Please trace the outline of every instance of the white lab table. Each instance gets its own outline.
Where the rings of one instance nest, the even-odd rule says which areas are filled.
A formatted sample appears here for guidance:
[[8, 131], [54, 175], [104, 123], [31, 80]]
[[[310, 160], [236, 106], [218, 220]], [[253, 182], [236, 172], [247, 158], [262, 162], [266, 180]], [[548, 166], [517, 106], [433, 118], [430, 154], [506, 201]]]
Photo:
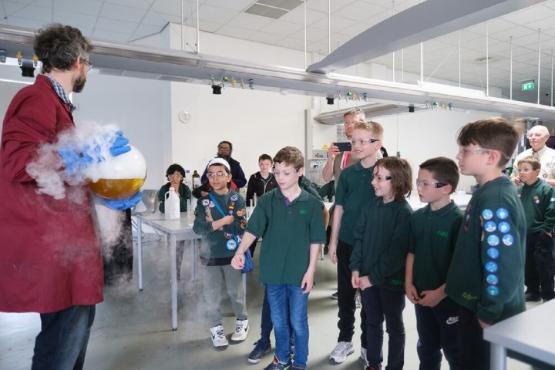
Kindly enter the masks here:
[[201, 236], [195, 233], [192, 229], [194, 218], [193, 212], [188, 213], [181, 213], [180, 219], [176, 220], [165, 220], [164, 215], [159, 213], [135, 214], [137, 222], [137, 231], [138, 269], [138, 280], [139, 290], [143, 291], [143, 253], [141, 236], [143, 223], [148, 225], [159, 232], [163, 234], [168, 238], [170, 253], [170, 279], [171, 301], [171, 326], [172, 330], [177, 330], [178, 325], [177, 320], [177, 276], [176, 255], [177, 241], [188, 241], [191, 243], [192, 255], [192, 280], [196, 279], [198, 266], [197, 263]]
[[498, 323], [484, 330], [484, 338], [491, 343], [491, 370], [506, 370], [506, 364], [507, 350], [515, 352], [536, 360], [538, 360], [551, 365], [555, 365], [555, 342], [553, 335], [555, 332], [555, 321], [553, 318], [555, 311], [555, 299]]

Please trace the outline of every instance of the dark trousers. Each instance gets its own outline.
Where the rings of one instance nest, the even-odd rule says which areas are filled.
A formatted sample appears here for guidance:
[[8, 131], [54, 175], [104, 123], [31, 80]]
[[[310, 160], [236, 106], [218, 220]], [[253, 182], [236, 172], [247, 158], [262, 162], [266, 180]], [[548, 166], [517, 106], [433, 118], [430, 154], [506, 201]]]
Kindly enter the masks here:
[[475, 313], [463, 307], [460, 307], [459, 314], [459, 331], [461, 367], [463, 369], [482, 370], [489, 370], [490, 366], [490, 347], [489, 343], [483, 339], [483, 329], [480, 327], [478, 319]]
[[450, 366], [451, 370], [460, 370], [460, 357], [458, 343], [458, 329], [459, 311], [458, 307], [447, 299], [445, 299], [434, 307], [427, 307], [416, 304], [415, 309], [419, 339], [417, 345], [417, 350], [420, 362], [419, 370], [440, 370], [442, 357], [441, 350], [442, 350]]
[[385, 318], [386, 326], [386, 330], [389, 338], [388, 345], [388, 360], [386, 370], [403, 370], [404, 360], [405, 333], [402, 315], [403, 310], [405, 306], [405, 297], [404, 292], [395, 291], [380, 287], [373, 286], [362, 291], [362, 299], [363, 309], [366, 313], [367, 333], [367, 358], [369, 366], [380, 370], [383, 359], [382, 351], [383, 343], [383, 323]]
[[527, 233], [525, 272], [525, 284], [527, 287], [527, 292], [540, 295], [545, 300], [553, 299], [555, 295], [554, 288], [554, 273], [553, 248], [553, 238], [543, 232]]
[[[132, 279], [133, 261], [133, 243], [132, 234], [131, 213], [130, 209], [122, 212], [123, 214], [123, 222], [121, 228], [120, 234], [115, 242], [110, 245], [103, 245], [104, 275], [104, 280], [106, 285], [111, 285], [115, 283], [129, 281]], [[179, 270], [180, 264], [178, 264], [178, 272]]]
[[[352, 288], [351, 277], [352, 272], [349, 266], [352, 250], [352, 246], [339, 240], [337, 248], [337, 268], [338, 290], [338, 305], [339, 309], [338, 316], [339, 319], [338, 324], [339, 331], [338, 342], [351, 342], [354, 334], [355, 312], [356, 311], [355, 296], [357, 289]], [[366, 322], [364, 310], [361, 310], [361, 346], [367, 349]]]
[[32, 370], [79, 370], [83, 369], [86, 351], [90, 334], [90, 329], [93, 323], [95, 315], [95, 305], [90, 306], [73, 306], [61, 311], [40, 315], [41, 321], [41, 331], [36, 338], [33, 358], [32, 361]]

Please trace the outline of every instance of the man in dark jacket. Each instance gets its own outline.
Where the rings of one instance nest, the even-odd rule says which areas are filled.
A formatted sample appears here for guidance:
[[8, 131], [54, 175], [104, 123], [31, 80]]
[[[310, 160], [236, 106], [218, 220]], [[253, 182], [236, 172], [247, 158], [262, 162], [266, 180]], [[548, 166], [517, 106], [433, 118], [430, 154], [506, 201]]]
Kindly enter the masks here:
[[[239, 189], [245, 186], [247, 183], [244, 173], [241, 167], [239, 162], [231, 157], [232, 151], [232, 143], [224, 140], [218, 144], [218, 148], [217, 157], [225, 159], [229, 164], [231, 168], [232, 182], [231, 180], [230, 186], [231, 190], [237, 191]], [[201, 178], [202, 185], [193, 191], [193, 196], [199, 198], [207, 195], [210, 190], [206, 173], [206, 168]]]

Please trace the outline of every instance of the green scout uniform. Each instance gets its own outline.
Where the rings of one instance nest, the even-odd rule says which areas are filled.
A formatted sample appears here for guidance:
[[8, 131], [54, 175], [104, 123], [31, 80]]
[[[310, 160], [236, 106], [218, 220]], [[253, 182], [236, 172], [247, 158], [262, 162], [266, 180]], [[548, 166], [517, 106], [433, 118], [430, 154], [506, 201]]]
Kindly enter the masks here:
[[343, 207], [343, 214], [341, 220], [339, 235], [339, 240], [350, 245], [354, 245], [354, 228], [358, 221], [361, 210], [369, 201], [375, 199], [374, 187], [370, 184], [373, 178], [373, 166], [368, 168], [364, 168], [359, 161], [345, 169], [341, 173], [337, 187], [336, 193], [335, 204]]
[[432, 210], [429, 205], [414, 212], [410, 220], [410, 240], [408, 248], [409, 252], [414, 254], [413, 273], [413, 283], [419, 293], [426, 290], [434, 290], [445, 283], [453, 252], [463, 217], [462, 212], [452, 200], [450, 203], [438, 210]]
[[300, 285], [308, 267], [310, 259], [310, 244], [323, 244], [326, 240], [322, 212], [322, 203], [303, 189], [300, 195], [290, 203], [284, 196], [278, 187], [260, 197], [258, 202], [249, 220], [246, 230], [257, 237], [262, 237], [262, 243], [260, 259], [260, 281], [267, 284], [285, 284]]
[[479, 187], [474, 193], [466, 209], [447, 278], [446, 293], [452, 300], [475, 313], [481, 321], [491, 324], [498, 322], [525, 310], [524, 295], [524, 274], [526, 223], [523, 208], [517, 194], [516, 188], [508, 178], [501, 176]]
[[412, 210], [406, 199], [384, 203], [382, 198], [376, 198], [364, 207], [361, 213], [356, 227], [354, 231], [354, 245], [350, 260], [350, 271], [359, 271], [360, 276], [368, 276], [372, 285], [402, 291], [404, 290], [404, 271], [406, 254], [409, 238], [409, 221]]
[[520, 198], [523, 206], [526, 219], [526, 225], [529, 233], [538, 232], [542, 231], [548, 233], [553, 233], [553, 225], [555, 225], [555, 189], [539, 178], [535, 183], [530, 186], [525, 184], [520, 191]]
[[205, 236], [209, 248], [201, 250], [201, 259], [208, 265], [226, 265], [230, 263], [238, 246], [246, 225], [246, 218], [245, 201], [239, 194], [233, 191], [229, 191], [224, 195], [220, 195], [213, 192], [210, 193], [214, 198], [226, 216], [231, 214], [235, 218], [233, 223], [224, 226], [222, 230], [213, 230], [210, 222], [206, 221], [206, 215], [209, 213], [214, 221], [221, 219], [223, 216], [209, 196], [201, 197], [198, 201], [195, 211], [195, 219], [193, 227], [193, 231], [198, 234]]

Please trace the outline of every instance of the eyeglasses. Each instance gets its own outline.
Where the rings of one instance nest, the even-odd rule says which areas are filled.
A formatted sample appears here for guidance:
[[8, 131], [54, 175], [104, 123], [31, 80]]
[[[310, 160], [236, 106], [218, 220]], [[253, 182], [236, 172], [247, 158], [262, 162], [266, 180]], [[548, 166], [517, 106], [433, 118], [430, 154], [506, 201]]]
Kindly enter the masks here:
[[431, 183], [426, 181], [417, 179], [416, 182], [416, 186], [418, 187], [427, 188], [432, 186], [436, 188], [440, 188], [446, 186], [447, 184], [448, 183], [436, 182], [431, 182]]
[[373, 179], [377, 181], [378, 182], [383, 182], [391, 180], [393, 178], [390, 176], [388, 176], [374, 175]]
[[89, 59], [81, 58], [81, 63], [82, 63], [88, 66], [88, 70], [90, 71], [93, 67], [93, 66]]
[[458, 153], [460, 156], [465, 157], [475, 154], [485, 154], [490, 152], [490, 150], [488, 149], [480, 148], [472, 149], [461, 147], [460, 146]]
[[367, 143], [372, 144], [381, 140], [377, 139], [370, 139], [368, 140], [351, 140], [351, 144], [353, 145], [360, 144], [358, 145], [363, 145]]
[[223, 177], [227, 175], [227, 173], [223, 171], [219, 171], [217, 172], [208, 172], [207, 175], [208, 178], [214, 178], [218, 177], [219, 178]]

